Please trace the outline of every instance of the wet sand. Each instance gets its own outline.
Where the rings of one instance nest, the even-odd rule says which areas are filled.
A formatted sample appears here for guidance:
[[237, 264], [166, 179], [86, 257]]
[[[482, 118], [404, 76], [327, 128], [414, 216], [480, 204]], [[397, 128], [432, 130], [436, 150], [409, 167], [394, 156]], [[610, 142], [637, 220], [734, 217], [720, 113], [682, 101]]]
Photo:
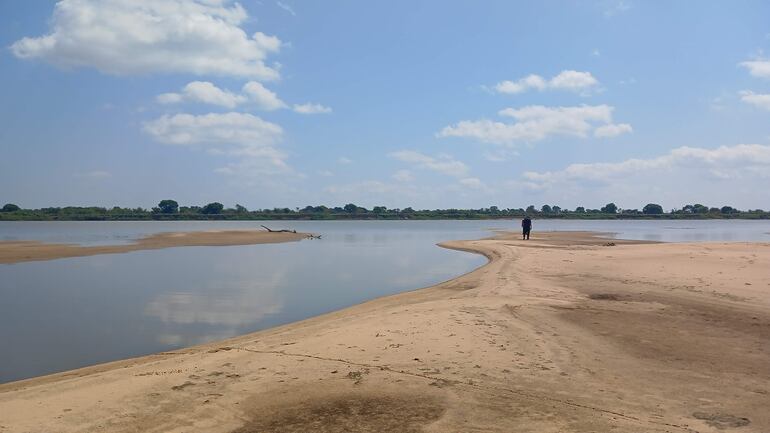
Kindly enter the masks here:
[[447, 242], [444, 247], [484, 254], [491, 262], [475, 271], [432, 287], [382, 298], [329, 314], [220, 342], [0, 385], [0, 432], [341, 432], [345, 431], [448, 432], [769, 432], [770, 424], [770, 244], [746, 243], [714, 244], [649, 244], [601, 239], [588, 233], [535, 233], [529, 242], [510, 234], [484, 240]]
[[73, 244], [59, 244], [34, 241], [0, 241], [0, 264], [50, 260], [62, 258], [125, 253], [134, 251], [189, 246], [222, 246], [243, 245], [297, 241], [307, 237], [305, 233], [269, 232], [254, 230], [221, 231], [172, 232], [155, 234], [138, 240], [133, 243], [120, 245], [94, 246], [84, 246]]

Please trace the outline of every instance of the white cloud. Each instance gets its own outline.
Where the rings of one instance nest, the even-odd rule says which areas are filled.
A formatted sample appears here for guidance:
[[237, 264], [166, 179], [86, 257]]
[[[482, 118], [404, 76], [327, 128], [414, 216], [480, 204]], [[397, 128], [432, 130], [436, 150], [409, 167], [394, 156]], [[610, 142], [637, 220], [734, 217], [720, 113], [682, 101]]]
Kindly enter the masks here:
[[280, 50], [281, 42], [278, 38], [258, 32], [249, 37], [240, 26], [247, 20], [248, 14], [240, 4], [224, 0], [134, 0], [130, 1], [108, 0], [62, 0], [56, 4], [51, 21], [51, 32], [45, 35], [20, 39], [11, 45], [11, 50], [17, 57], [27, 59], [40, 59], [62, 67], [93, 67], [105, 73], [120, 75], [158, 73], [187, 73], [199, 75], [238, 76], [264, 80], [279, 79], [279, 70], [264, 63], [268, 55]]
[[620, 124], [610, 124], [604, 125], [597, 127], [594, 131], [594, 136], [602, 138], [609, 138], [618, 136], [623, 134], [633, 132], [631, 125], [624, 123]]
[[178, 114], [173, 116], [165, 115], [144, 124], [144, 131], [158, 141], [162, 143], [203, 149], [213, 154], [237, 157], [239, 160], [215, 171], [225, 174], [254, 175], [291, 171], [286, 163], [287, 155], [275, 147], [282, 140], [283, 130], [279, 125], [265, 121], [255, 115], [230, 112], [228, 113], [211, 113], [202, 115]]
[[586, 93], [592, 89], [599, 85], [599, 81], [589, 72], [583, 72], [571, 70], [565, 70], [548, 80], [538, 75], [534, 74], [529, 75], [514, 82], [508, 80], [500, 82], [495, 86], [495, 90], [500, 93], [511, 94], [516, 94], [525, 92], [532, 89], [540, 91], [547, 90], [562, 90]]
[[405, 170], [401, 169], [403, 170], [399, 170], [392, 175], [393, 179], [400, 182], [410, 182], [414, 180], [414, 176], [412, 174], [409, 170]]
[[261, 108], [268, 111], [287, 108], [287, 104], [280, 99], [275, 93], [264, 87], [260, 82], [250, 81], [243, 86], [243, 92], [254, 102]]
[[250, 114], [230, 112], [221, 114], [213, 113], [202, 115], [178, 114], [173, 116], [165, 115], [157, 119], [144, 124], [144, 130], [160, 142], [179, 145], [204, 145], [228, 153], [247, 153], [252, 149], [273, 145], [280, 141], [283, 132], [281, 127]]
[[468, 171], [468, 167], [462, 162], [454, 159], [448, 155], [443, 154], [436, 157], [432, 157], [412, 150], [403, 150], [395, 152], [389, 154], [389, 156], [400, 161], [411, 164], [416, 167], [433, 171], [450, 176], [462, 177], [466, 175]]
[[238, 94], [220, 88], [210, 82], [202, 81], [195, 81], [187, 84], [180, 93], [163, 93], [156, 97], [157, 102], [164, 104], [172, 104], [187, 101], [222, 106], [232, 109], [239, 105], [252, 101], [258, 108], [269, 111], [288, 107], [275, 93], [264, 87], [261, 83], [254, 81], [247, 82], [242, 89], [243, 94]]
[[607, 105], [582, 106], [564, 107], [527, 106], [518, 109], [507, 108], [497, 113], [501, 116], [515, 119], [514, 123], [497, 122], [484, 119], [476, 121], [462, 121], [452, 126], [445, 127], [438, 133], [438, 137], [463, 137], [476, 139], [485, 142], [504, 145], [513, 145], [518, 142], [534, 142], [543, 140], [551, 136], [563, 136], [586, 137], [593, 131], [599, 136], [611, 136], [602, 134], [619, 134], [631, 131], [631, 126], [627, 124], [613, 125], [612, 120], [612, 113], [615, 108]]
[[518, 80], [515, 82], [508, 80], [502, 81], [495, 86], [495, 90], [500, 93], [515, 94], [524, 92], [530, 89], [544, 90], [549, 86], [545, 79], [538, 75], [532, 74], [528, 76]]
[[342, 156], [338, 158], [337, 162], [340, 164], [344, 164], [345, 165], [350, 164], [354, 163], [352, 162], [354, 161], [349, 158]]
[[289, 5], [280, 1], [277, 1], [276, 4], [278, 7], [286, 11], [292, 15], [292, 16], [296, 16], [296, 13], [293, 8]]
[[743, 144], [732, 146], [724, 146], [714, 149], [709, 149], [685, 146], [673, 149], [665, 155], [648, 159], [629, 159], [624, 161], [611, 163], [590, 163], [572, 164], [559, 171], [537, 172], [526, 172], [521, 176], [533, 186], [539, 188], [551, 188], [576, 182], [603, 183], [607, 184], [629, 179], [632, 175], [642, 175], [651, 182], [655, 176], [662, 176], [663, 172], [700, 171], [714, 179], [736, 179], [745, 177], [754, 178], [759, 175], [766, 178], [770, 172], [770, 146], [754, 144]]
[[770, 94], [757, 94], [751, 91], [740, 91], [741, 101], [755, 106], [756, 107], [766, 110], [770, 110]]
[[753, 61], [749, 61], [741, 62], [739, 65], [747, 69], [752, 76], [763, 78], [770, 78], [770, 60], [755, 60]]
[[598, 80], [588, 72], [581, 72], [572, 70], [563, 71], [551, 79], [548, 86], [552, 89], [575, 91], [582, 91], [593, 87], [599, 84]]
[[226, 90], [221, 89], [210, 82], [204, 81], [194, 81], [189, 83], [183, 88], [181, 93], [165, 93], [157, 96], [156, 99], [159, 103], [164, 104], [178, 103], [184, 101], [198, 102], [226, 107], [232, 109], [247, 99], [241, 95], [238, 95]]
[[295, 104], [293, 108], [295, 112], [302, 114], [325, 114], [333, 112], [330, 107], [326, 107], [320, 104], [308, 103], [303, 104]]
[[480, 189], [485, 188], [485, 185], [480, 179], [473, 177], [469, 178], [464, 178], [459, 180], [459, 184], [475, 189]]

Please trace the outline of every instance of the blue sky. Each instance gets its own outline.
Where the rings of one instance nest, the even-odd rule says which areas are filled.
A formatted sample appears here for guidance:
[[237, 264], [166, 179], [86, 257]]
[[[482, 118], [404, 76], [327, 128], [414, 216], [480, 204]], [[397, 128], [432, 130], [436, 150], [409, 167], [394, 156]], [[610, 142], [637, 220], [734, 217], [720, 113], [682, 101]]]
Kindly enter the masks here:
[[623, 208], [639, 208], [652, 201], [671, 209], [692, 203], [770, 209], [770, 27], [768, 2], [568, 1], [553, 2], [337, 1], [126, 1], [66, 0], [62, 1], [0, 2], [0, 150], [0, 200], [26, 207], [84, 205], [148, 207], [167, 197], [188, 205], [218, 201], [255, 208], [354, 203], [365, 206], [429, 208], [550, 205], [598, 207], [611, 201]]

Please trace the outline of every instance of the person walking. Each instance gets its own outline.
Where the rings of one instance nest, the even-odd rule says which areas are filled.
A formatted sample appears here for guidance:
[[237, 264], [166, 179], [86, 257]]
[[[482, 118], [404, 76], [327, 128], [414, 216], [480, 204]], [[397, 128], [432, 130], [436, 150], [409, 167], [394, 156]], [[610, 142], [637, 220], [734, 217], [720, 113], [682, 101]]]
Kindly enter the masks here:
[[525, 216], [523, 220], [521, 221], [522, 231], [522, 239], [525, 240], [529, 240], [532, 226], [532, 220], [528, 217], [530, 216]]

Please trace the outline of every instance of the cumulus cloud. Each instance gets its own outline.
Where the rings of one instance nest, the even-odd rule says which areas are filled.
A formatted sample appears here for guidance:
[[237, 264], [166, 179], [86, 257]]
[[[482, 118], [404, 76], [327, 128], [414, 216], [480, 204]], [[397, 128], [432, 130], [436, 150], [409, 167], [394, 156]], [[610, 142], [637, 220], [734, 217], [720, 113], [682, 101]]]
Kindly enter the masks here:
[[244, 96], [235, 94], [229, 91], [221, 89], [210, 82], [200, 81], [194, 81], [189, 83], [183, 88], [181, 93], [165, 93], [160, 95], [155, 99], [160, 103], [165, 104], [178, 103], [184, 100], [222, 106], [229, 108], [233, 108], [247, 99]]
[[275, 93], [266, 88], [259, 82], [252, 81], [247, 83], [243, 86], [243, 92], [255, 103], [261, 108], [265, 110], [275, 110], [285, 108], [287, 108], [287, 104], [282, 101]]
[[770, 94], [758, 94], [751, 91], [742, 91], [740, 94], [743, 102], [765, 110], [770, 110]]
[[495, 90], [500, 93], [515, 94], [524, 92], [531, 89], [542, 90], [546, 89], [548, 86], [548, 82], [539, 75], [532, 74], [516, 81], [507, 80], [497, 83]]
[[274, 92], [266, 88], [261, 83], [254, 81], [249, 81], [242, 87], [242, 94], [238, 94], [220, 88], [210, 82], [200, 81], [194, 81], [186, 85], [180, 93], [166, 93], [158, 95], [155, 100], [162, 104], [173, 104], [187, 101], [222, 106], [232, 109], [239, 105], [249, 102], [264, 110], [270, 111], [288, 107]]
[[508, 108], [501, 110], [498, 114], [503, 117], [513, 118], [516, 122], [508, 123], [484, 119], [476, 121], [462, 121], [454, 125], [445, 127], [438, 133], [438, 137], [463, 137], [475, 139], [484, 142], [505, 145], [513, 145], [518, 142], [537, 142], [552, 136], [563, 136], [586, 137], [592, 132], [599, 137], [606, 137], [615, 136], [632, 131], [629, 124], [613, 124], [612, 119], [613, 107], [607, 105], [560, 107], [549, 107], [536, 105], [523, 107], [518, 109]]
[[508, 80], [497, 83], [495, 89], [498, 93], [513, 94], [523, 93], [529, 90], [562, 90], [587, 93], [592, 89], [599, 85], [599, 81], [589, 72], [583, 72], [572, 70], [565, 70], [548, 80], [539, 75], [531, 74], [516, 81], [512, 81]]
[[745, 61], [740, 63], [739, 65], [747, 69], [752, 76], [763, 78], [770, 78], [770, 60], [754, 60], [752, 61]]
[[323, 114], [332, 113], [332, 108], [324, 106], [320, 104], [310, 103], [303, 104], [295, 104], [293, 108], [295, 112], [302, 114]]
[[262, 80], [276, 80], [280, 75], [276, 67], [265, 65], [268, 55], [280, 51], [281, 39], [258, 32], [250, 36], [240, 27], [248, 18], [248, 14], [240, 4], [225, 0], [61, 0], [55, 5], [49, 33], [38, 37], [25, 37], [12, 44], [11, 49], [15, 56], [25, 59], [40, 59], [62, 67], [93, 67], [105, 73], [120, 75], [157, 73], [186, 73], [200, 75], [238, 76]]
[[144, 124], [144, 131], [156, 140], [162, 143], [205, 150], [212, 154], [236, 157], [238, 161], [216, 170], [224, 174], [261, 174], [290, 171], [286, 163], [287, 155], [276, 147], [282, 138], [283, 131], [280, 126], [250, 114], [230, 112], [228, 113], [211, 113], [202, 115], [180, 114], [171, 116], [165, 115]]
[[418, 168], [425, 169], [433, 171], [450, 176], [461, 177], [465, 176], [468, 171], [467, 165], [460, 161], [454, 159], [448, 155], [442, 154], [434, 157], [410, 150], [404, 150], [395, 152], [389, 154], [390, 157], [410, 164]]
[[724, 146], [712, 149], [683, 146], [672, 150], [664, 155], [648, 159], [630, 159], [618, 162], [607, 162], [572, 164], [560, 171], [534, 172], [525, 172], [521, 177], [532, 186], [538, 188], [554, 187], [575, 182], [610, 183], [636, 175], [641, 174], [650, 179], [662, 172], [671, 172], [683, 170], [694, 170], [701, 171], [713, 178], [724, 180], [758, 176], [767, 177], [770, 172], [770, 145], [741, 144], [733, 146]]
[[606, 138], [615, 137], [623, 134], [632, 132], [633, 130], [630, 124], [623, 123], [621, 124], [610, 124], [604, 125], [597, 127], [594, 131], [594, 137]]
[[203, 115], [179, 114], [171, 116], [165, 115], [155, 120], [145, 123], [144, 130], [160, 142], [179, 145], [205, 145], [211, 148], [228, 153], [247, 153], [252, 149], [274, 145], [280, 140], [283, 132], [280, 126], [263, 120], [256, 116], [249, 114], [230, 112], [228, 113], [211, 113]]

